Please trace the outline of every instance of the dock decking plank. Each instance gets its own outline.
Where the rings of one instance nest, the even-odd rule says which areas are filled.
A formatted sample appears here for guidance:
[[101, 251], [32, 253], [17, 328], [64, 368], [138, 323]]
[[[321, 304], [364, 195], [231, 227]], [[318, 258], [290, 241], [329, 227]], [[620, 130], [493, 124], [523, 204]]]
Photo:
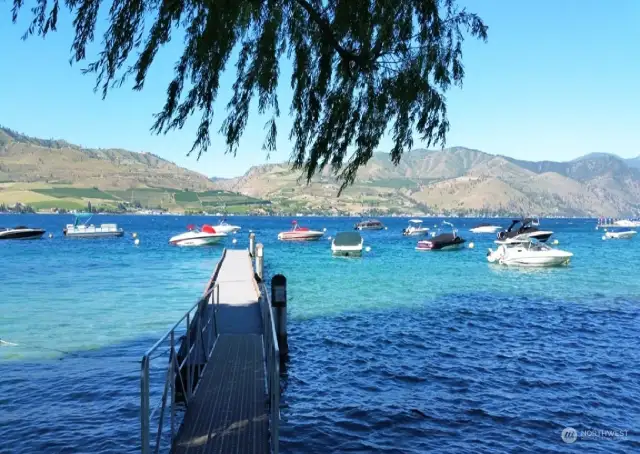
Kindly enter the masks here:
[[218, 326], [220, 334], [199, 386], [186, 411], [183, 423], [174, 444], [173, 452], [177, 454], [265, 454], [269, 452], [269, 424], [268, 401], [266, 393], [262, 337], [262, 322], [258, 299], [259, 295], [254, 282], [253, 269], [247, 250], [228, 250], [216, 280], [220, 287], [220, 304], [218, 308]]

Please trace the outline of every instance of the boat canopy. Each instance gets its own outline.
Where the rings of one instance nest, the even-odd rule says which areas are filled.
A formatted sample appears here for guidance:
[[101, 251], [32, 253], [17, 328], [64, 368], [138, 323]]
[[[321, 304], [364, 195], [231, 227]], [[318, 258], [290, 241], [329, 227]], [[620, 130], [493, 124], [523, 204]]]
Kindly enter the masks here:
[[74, 226], [78, 226], [80, 224], [81, 220], [83, 220], [85, 224], [92, 218], [93, 214], [91, 213], [76, 213], [75, 216], [74, 222]]
[[423, 221], [419, 219], [411, 219], [407, 222], [412, 223], [421, 224]]
[[362, 244], [362, 238], [360, 234], [356, 232], [340, 232], [336, 234], [334, 241], [334, 245], [339, 246], [356, 246]]

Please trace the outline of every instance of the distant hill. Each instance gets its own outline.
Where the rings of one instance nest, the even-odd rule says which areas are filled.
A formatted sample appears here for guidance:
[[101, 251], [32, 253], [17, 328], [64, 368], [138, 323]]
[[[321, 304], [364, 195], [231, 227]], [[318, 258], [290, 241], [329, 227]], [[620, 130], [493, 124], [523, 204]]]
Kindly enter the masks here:
[[17, 203], [28, 205], [37, 210], [63, 209], [68, 210], [82, 210], [87, 208], [89, 203], [96, 209], [114, 210], [150, 208], [177, 211], [244, 213], [261, 209], [269, 205], [268, 201], [216, 189], [216, 185], [204, 175], [180, 167], [151, 153], [139, 153], [118, 149], [86, 149], [62, 140], [39, 139], [15, 132], [8, 128], [0, 127], [0, 205], [11, 206]]
[[240, 192], [252, 196], [274, 200], [292, 210], [307, 211], [359, 212], [372, 210], [385, 213], [478, 214], [585, 216], [619, 216], [640, 214], [640, 170], [633, 165], [639, 160], [625, 160], [610, 154], [592, 154], [570, 162], [530, 162], [461, 147], [441, 150], [416, 149], [405, 155], [397, 167], [392, 164], [386, 154], [376, 153], [367, 166], [359, 171], [357, 183], [336, 200], [339, 183], [326, 171], [317, 177], [307, 187], [298, 172], [291, 171], [286, 164], [271, 164], [253, 167], [242, 177], [215, 181], [217, 187]]
[[118, 149], [85, 149], [62, 140], [47, 140], [30, 137], [0, 126], [0, 181], [23, 182], [38, 182], [50, 184], [67, 184], [81, 187], [114, 188], [123, 189], [153, 187], [161, 188], [186, 189], [192, 191], [205, 191], [216, 188], [206, 176], [180, 167], [151, 153], [139, 153]]

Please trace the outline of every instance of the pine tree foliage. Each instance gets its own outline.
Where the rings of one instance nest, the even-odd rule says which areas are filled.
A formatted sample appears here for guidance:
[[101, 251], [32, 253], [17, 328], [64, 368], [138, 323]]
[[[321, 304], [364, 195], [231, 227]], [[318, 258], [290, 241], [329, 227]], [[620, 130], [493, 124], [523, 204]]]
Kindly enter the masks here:
[[[157, 54], [179, 29], [185, 32], [184, 51], [175, 66], [175, 76], [167, 88], [167, 98], [161, 111], [156, 116], [151, 130], [158, 134], [182, 127], [193, 114], [202, 115], [192, 151], [202, 154], [210, 145], [210, 131], [222, 73], [235, 63], [236, 76], [232, 96], [220, 131], [226, 139], [227, 152], [235, 154], [248, 120], [251, 102], [256, 98], [259, 112], [269, 117], [264, 148], [269, 152], [276, 149], [277, 118], [281, 115], [277, 94], [281, 65], [290, 63], [294, 69], [290, 82], [293, 98], [289, 113], [294, 120], [289, 136], [293, 146], [292, 163], [309, 178], [328, 164], [345, 186], [353, 182], [359, 167], [367, 163], [386, 132], [392, 136], [391, 160], [397, 165], [403, 152], [412, 148], [414, 133], [428, 146], [444, 145], [448, 126], [445, 92], [453, 85], [461, 85], [463, 80], [462, 45], [466, 35], [487, 40], [487, 27], [478, 16], [459, 7], [455, 0], [112, 0], [111, 4], [96, 0], [34, 0], [32, 23], [24, 35], [44, 35], [55, 30], [61, 6], [72, 12], [75, 30], [71, 60], [77, 62], [87, 59], [87, 47], [95, 38], [97, 21], [101, 8], [108, 8], [108, 27], [103, 37], [103, 48], [84, 71], [96, 75], [96, 87], [105, 97], [110, 89], [132, 77], [136, 91], [143, 89], [146, 76]], [[13, 19], [15, 23], [25, 0], [13, 0]], [[239, 51], [235, 62], [230, 62], [235, 49]]]

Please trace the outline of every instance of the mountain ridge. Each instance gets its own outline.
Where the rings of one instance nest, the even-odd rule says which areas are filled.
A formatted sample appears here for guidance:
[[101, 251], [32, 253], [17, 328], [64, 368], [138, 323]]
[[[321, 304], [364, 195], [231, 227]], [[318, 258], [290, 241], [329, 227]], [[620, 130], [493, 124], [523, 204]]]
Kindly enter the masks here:
[[364, 210], [357, 205], [377, 208], [382, 212], [395, 212], [399, 209], [413, 210], [419, 213], [448, 213], [525, 214], [534, 212], [541, 215], [596, 216], [637, 215], [640, 211], [640, 170], [627, 163], [627, 160], [611, 154], [592, 154], [567, 162], [541, 161], [526, 161], [464, 147], [453, 147], [442, 150], [415, 149], [404, 155], [398, 166], [394, 166], [386, 153], [375, 153], [366, 167], [360, 169], [355, 185], [347, 189], [341, 198], [330, 204], [325, 202], [337, 194], [339, 184], [327, 169], [313, 179], [310, 185], [301, 185], [298, 179], [300, 174], [289, 169], [286, 163], [272, 163], [260, 166], [252, 166], [243, 176], [217, 181], [218, 187], [252, 196], [286, 201], [299, 209], [329, 208], [339, 212], [358, 212]]

